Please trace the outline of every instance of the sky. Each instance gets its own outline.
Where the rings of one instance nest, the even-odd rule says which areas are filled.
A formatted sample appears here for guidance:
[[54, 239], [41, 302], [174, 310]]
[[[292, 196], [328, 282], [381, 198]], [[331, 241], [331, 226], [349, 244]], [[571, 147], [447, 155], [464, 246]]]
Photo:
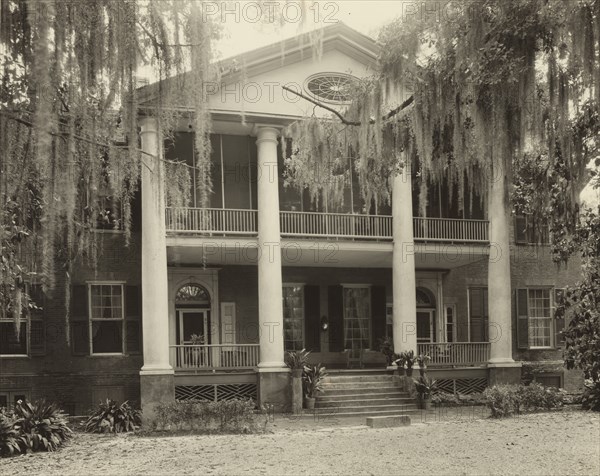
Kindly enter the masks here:
[[[226, 7], [223, 2], [213, 1], [207, 14], [221, 23], [223, 36], [216, 46], [220, 53], [220, 57], [224, 58], [263, 46], [300, 33], [341, 21], [364, 34], [376, 38], [380, 28], [418, 2], [399, 0], [332, 0], [305, 1], [306, 9], [303, 15], [300, 9], [301, 1], [283, 0], [268, 2], [274, 6], [260, 6], [258, 1], [242, 0]], [[270, 13], [270, 9], [280, 9], [283, 26]], [[256, 21], [260, 18], [262, 22]]]

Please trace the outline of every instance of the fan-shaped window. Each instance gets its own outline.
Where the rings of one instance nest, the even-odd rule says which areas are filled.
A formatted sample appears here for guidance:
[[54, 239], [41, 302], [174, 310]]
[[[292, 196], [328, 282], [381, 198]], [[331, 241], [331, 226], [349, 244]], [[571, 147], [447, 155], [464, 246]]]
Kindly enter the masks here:
[[420, 287], [416, 288], [416, 301], [418, 307], [435, 307], [435, 299], [431, 292], [427, 289]]
[[315, 97], [326, 102], [337, 103], [346, 103], [350, 102], [351, 98], [350, 92], [352, 87], [357, 81], [355, 77], [346, 74], [336, 73], [319, 73], [308, 78], [305, 85], [305, 89]]
[[186, 284], [179, 289], [176, 295], [175, 299], [177, 303], [199, 303], [206, 304], [210, 302], [210, 296], [208, 292], [205, 288], [200, 285], [196, 284]]

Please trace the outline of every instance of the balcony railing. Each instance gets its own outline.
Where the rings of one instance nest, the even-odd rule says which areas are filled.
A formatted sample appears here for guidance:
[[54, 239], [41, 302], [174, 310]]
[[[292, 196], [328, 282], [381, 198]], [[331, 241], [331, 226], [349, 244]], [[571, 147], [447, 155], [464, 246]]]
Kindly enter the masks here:
[[[387, 215], [366, 215], [308, 212], [280, 211], [281, 237], [368, 240], [383, 240], [388, 241], [392, 239], [392, 217]], [[257, 211], [245, 209], [185, 208], [166, 208], [166, 232], [176, 233], [256, 236], [257, 232]], [[443, 218], [430, 218], [414, 217], [413, 222], [415, 241], [478, 243], [488, 243], [488, 220], [470, 220]]]
[[435, 343], [417, 344], [418, 353], [429, 355], [431, 359], [429, 363], [430, 366], [469, 366], [486, 364], [490, 357], [490, 342], [456, 342], [454, 343]]
[[307, 212], [280, 211], [281, 236], [293, 237], [351, 238], [368, 239], [392, 239], [392, 217], [380, 215], [365, 215]]
[[185, 208], [166, 208], [166, 228], [167, 232], [187, 233], [199, 233], [233, 235], [255, 235], [257, 232], [257, 211], [246, 209], [227, 209], [205, 208]]
[[488, 220], [459, 219], [443, 218], [435, 218], [413, 217], [414, 237], [415, 241], [433, 241], [456, 242], [489, 242]]
[[257, 367], [259, 360], [259, 344], [224, 344], [202, 345], [185, 345], [171, 345], [171, 363], [175, 370], [196, 370], [219, 369], [247, 369]]

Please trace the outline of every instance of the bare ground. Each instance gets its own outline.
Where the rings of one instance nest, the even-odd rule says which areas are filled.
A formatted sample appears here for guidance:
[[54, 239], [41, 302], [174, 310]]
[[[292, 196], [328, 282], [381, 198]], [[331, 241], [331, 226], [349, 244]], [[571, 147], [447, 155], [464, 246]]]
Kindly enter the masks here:
[[329, 419], [316, 421], [308, 417], [292, 420], [276, 416], [267, 433], [258, 435], [194, 435], [176, 436], [96, 435], [78, 434], [68, 446], [55, 453], [27, 455], [0, 460], [0, 474], [100, 474], [104, 475], [123, 474], [405, 474], [553, 474], [600, 474], [600, 415], [592, 413], [569, 410], [497, 420], [485, 418], [485, 412], [467, 413], [452, 408], [447, 414], [430, 417], [424, 422], [417, 416], [410, 427], [389, 429], [370, 429], [364, 426], [364, 420]]

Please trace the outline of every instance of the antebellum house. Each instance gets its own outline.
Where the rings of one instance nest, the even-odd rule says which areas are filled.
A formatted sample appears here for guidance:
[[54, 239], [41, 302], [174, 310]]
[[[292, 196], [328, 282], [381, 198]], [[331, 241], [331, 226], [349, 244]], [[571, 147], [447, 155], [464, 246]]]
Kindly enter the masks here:
[[[178, 399], [225, 399], [237, 396], [254, 398], [261, 403], [289, 404], [289, 372], [284, 365], [284, 351], [306, 348], [327, 367], [385, 377], [387, 368], [378, 353], [380, 339], [391, 338], [397, 351], [410, 350], [431, 355], [429, 370], [447, 391], [474, 392], [496, 382], [536, 381], [573, 390], [579, 386], [579, 374], [563, 369], [560, 330], [564, 323], [553, 318], [555, 298], [562, 288], [578, 281], [578, 262], [559, 269], [552, 263], [545, 236], [537, 236], [525, 217], [516, 218], [510, 230], [510, 251], [491, 243], [487, 208], [477, 200], [460, 212], [447, 186], [430, 187], [427, 217], [418, 216], [418, 176], [410, 177], [407, 170], [393, 178], [392, 202], [375, 210], [363, 203], [356, 179], [348, 184], [343, 206], [322, 202], [315, 205], [306, 195], [284, 185], [282, 151], [278, 145], [282, 128], [307, 115], [325, 113], [308, 101], [282, 89], [283, 84], [334, 108], [347, 104], [344, 84], [373, 73], [378, 53], [376, 41], [338, 23], [324, 28], [322, 56], [313, 56], [310, 42], [294, 38], [243, 54], [225, 65], [245, 64], [244, 75], [232, 68], [211, 91], [213, 186], [209, 209], [201, 209], [193, 176], [191, 204], [184, 208], [167, 208], [157, 178], [161, 163], [147, 156], [142, 172], [141, 194], [134, 209], [134, 236], [128, 248], [120, 231], [98, 229], [102, 251], [95, 270], [82, 265], [72, 274], [70, 339], [64, 338], [64, 290], [59, 279], [54, 295], [45, 297], [42, 311], [23, 321], [20, 341], [15, 338], [12, 322], [0, 322], [0, 406], [20, 397], [46, 397], [60, 402], [72, 413], [81, 414], [102, 398], [138, 400], [149, 413], [157, 402]], [[140, 142], [144, 151], [194, 166], [194, 135], [188, 123], [181, 123], [172, 140], [162, 143], [154, 117], [140, 117]], [[488, 282], [488, 266], [505, 265], [511, 277], [493, 273]], [[152, 84], [144, 89], [147, 103], [152, 103]]]

